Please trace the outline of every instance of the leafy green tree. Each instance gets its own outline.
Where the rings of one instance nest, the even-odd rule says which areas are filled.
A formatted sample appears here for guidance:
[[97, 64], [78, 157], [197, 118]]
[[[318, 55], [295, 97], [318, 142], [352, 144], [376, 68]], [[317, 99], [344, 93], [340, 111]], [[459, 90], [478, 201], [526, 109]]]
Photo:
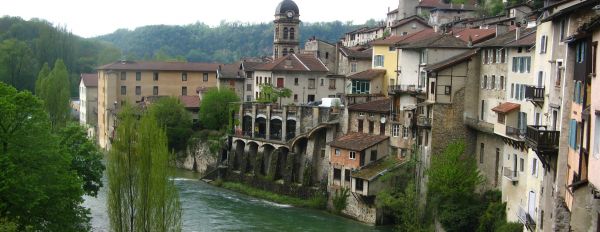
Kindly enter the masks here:
[[236, 107], [230, 104], [239, 101], [238, 97], [233, 90], [225, 89], [218, 89], [214, 88], [209, 90], [203, 94], [200, 109], [199, 119], [202, 127], [207, 129], [218, 130], [225, 129], [229, 124], [231, 117], [231, 111]]
[[474, 231], [477, 227], [481, 209], [481, 205], [475, 192], [476, 187], [484, 181], [478, 170], [473, 156], [465, 154], [465, 146], [463, 142], [455, 142], [448, 145], [442, 154], [436, 154], [431, 157], [431, 166], [427, 172], [429, 180], [428, 185], [428, 194], [429, 204], [433, 209], [446, 231]]
[[35, 93], [38, 97], [43, 96], [43, 84], [45, 79], [48, 78], [49, 75], [51, 70], [50, 69], [48, 63], [44, 63], [38, 74], [35, 84]]
[[136, 121], [138, 116], [130, 106], [124, 106], [119, 116], [119, 124], [115, 141], [109, 154], [108, 165], [109, 193], [108, 197], [109, 215], [111, 227], [115, 231], [181, 231], [181, 207], [177, 190], [169, 176], [167, 137], [165, 131], [159, 127], [157, 120], [150, 114], [143, 115], [140, 121]]
[[28, 90], [33, 91], [34, 88], [35, 76], [34, 70], [36, 69], [37, 63], [30, 48], [24, 42], [13, 39], [8, 39], [0, 42], [0, 81], [4, 81], [18, 89], [23, 90], [27, 89]]
[[148, 112], [157, 119], [160, 126], [166, 129], [169, 147], [170, 150], [181, 151], [186, 148], [187, 142], [193, 131], [192, 128], [192, 119], [190, 113], [185, 108], [178, 98], [172, 97], [166, 97], [159, 100], [151, 105]]
[[47, 113], [44, 110], [42, 101], [35, 97], [28, 91], [19, 92], [14, 88], [0, 82], [0, 215], [17, 224], [19, 232], [28, 227], [35, 231], [90, 231], [89, 216], [89, 210], [81, 207], [83, 191], [82, 182], [72, 168], [72, 157], [60, 147], [58, 136], [53, 135]]
[[83, 181], [83, 189], [87, 195], [96, 197], [98, 190], [103, 186], [101, 179], [105, 168], [102, 162], [103, 157], [98, 148], [87, 136], [85, 129], [76, 123], [70, 123], [59, 131], [60, 139], [60, 143], [63, 148], [69, 154], [73, 157], [71, 164], [72, 170], [76, 171], [79, 176]]
[[53, 68], [46, 78], [41, 78], [46, 71], [43, 67], [40, 73], [40, 95], [38, 95], [44, 102], [45, 109], [49, 113], [52, 127], [57, 129], [65, 125], [69, 118], [70, 112], [69, 101], [70, 103], [69, 75], [66, 66], [62, 60], [58, 59]]
[[292, 92], [290, 89], [286, 88], [277, 88], [269, 84], [262, 84], [261, 86], [260, 84], [261, 95], [259, 99], [258, 100], [259, 102], [272, 103], [276, 103], [279, 99], [280, 107], [281, 105], [281, 99], [284, 98], [288, 98], [292, 96]]

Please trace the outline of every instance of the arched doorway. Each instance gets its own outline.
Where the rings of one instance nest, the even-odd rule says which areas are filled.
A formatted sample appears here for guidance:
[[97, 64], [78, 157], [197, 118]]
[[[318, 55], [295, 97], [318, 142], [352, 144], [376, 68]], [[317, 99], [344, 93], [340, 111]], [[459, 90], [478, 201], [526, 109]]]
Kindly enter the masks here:
[[272, 118], [270, 122], [270, 138], [268, 139], [275, 140], [281, 140], [282, 132], [282, 123], [281, 119], [277, 118]]
[[294, 119], [287, 119], [286, 122], [286, 140], [288, 141], [294, 138], [295, 138], [296, 134], [296, 120]]
[[232, 165], [233, 170], [240, 170], [240, 162], [244, 154], [245, 143], [241, 140], [236, 140], [232, 149], [232, 155], [230, 163], [230, 165]]
[[257, 117], [255, 121], [254, 136], [254, 137], [259, 138], [265, 138], [266, 136], [266, 118], [264, 117]]
[[242, 125], [242, 130], [243, 136], [246, 136], [251, 137], [252, 133], [252, 117], [248, 115], [244, 115], [246, 116], [243, 116]]

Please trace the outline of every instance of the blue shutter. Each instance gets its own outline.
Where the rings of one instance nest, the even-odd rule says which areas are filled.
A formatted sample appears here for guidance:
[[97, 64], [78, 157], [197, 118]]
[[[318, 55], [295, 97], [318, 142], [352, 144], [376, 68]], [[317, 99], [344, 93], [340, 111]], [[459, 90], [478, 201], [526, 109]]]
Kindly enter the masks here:
[[576, 149], [577, 127], [577, 121], [574, 119], [572, 119], [570, 124], [569, 141], [571, 148]]

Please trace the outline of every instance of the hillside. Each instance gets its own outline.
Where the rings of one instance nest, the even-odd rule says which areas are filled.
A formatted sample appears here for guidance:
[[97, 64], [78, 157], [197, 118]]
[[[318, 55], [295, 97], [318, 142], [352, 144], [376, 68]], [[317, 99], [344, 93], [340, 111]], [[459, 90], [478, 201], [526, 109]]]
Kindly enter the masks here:
[[[120, 29], [111, 34], [100, 36], [96, 39], [112, 43], [119, 48], [131, 59], [156, 59], [160, 60], [175, 59], [199, 62], [232, 62], [243, 57], [270, 55], [273, 41], [273, 23], [254, 24], [228, 23], [223, 23], [216, 27], [211, 27], [203, 23], [199, 23], [182, 26], [170, 26], [162, 25], [146, 26], [130, 30]], [[326, 41], [335, 42], [347, 32], [362, 26], [349, 23], [335, 22], [309, 23], [302, 23], [300, 28], [301, 44], [313, 36]], [[367, 24], [375, 24], [372, 19]]]
[[0, 80], [14, 86], [18, 89], [26, 89], [34, 92], [35, 80], [42, 65], [48, 63], [52, 67], [56, 59], [62, 59], [68, 68], [70, 78], [71, 96], [78, 96], [79, 73], [92, 72], [98, 65], [114, 61], [119, 58], [121, 54], [120, 50], [108, 43], [91, 39], [85, 39], [72, 34], [65, 27], [57, 27], [46, 21], [38, 19], [24, 20], [18, 17], [5, 16], [0, 18]]

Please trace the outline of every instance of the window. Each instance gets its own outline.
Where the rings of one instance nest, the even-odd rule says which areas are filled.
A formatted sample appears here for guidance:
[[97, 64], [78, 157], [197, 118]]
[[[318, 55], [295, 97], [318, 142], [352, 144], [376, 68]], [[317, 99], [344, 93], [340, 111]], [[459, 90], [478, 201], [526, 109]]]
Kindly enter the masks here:
[[577, 148], [577, 121], [574, 119], [573, 118], [570, 122], [569, 127], [570, 125], [569, 132], [569, 144], [572, 149], [576, 150]]
[[394, 46], [389, 46], [388, 50], [391, 52], [396, 50]]
[[355, 63], [351, 63], [351, 72], [356, 72], [357, 70], [357, 64]]
[[349, 182], [351, 178], [351, 174], [349, 169], [345, 169], [344, 173], [345, 175], [344, 180]]
[[292, 28], [290, 28], [290, 32], [289, 36], [290, 40], [294, 40], [295, 38], [295, 30], [292, 26]]
[[336, 89], [336, 80], [334, 79], [329, 79], [329, 89], [332, 90]]
[[505, 114], [501, 113], [498, 113], [498, 123], [503, 124], [505, 124]]
[[585, 50], [586, 46], [586, 42], [581, 42], [577, 44], [576, 49], [576, 62], [579, 63], [583, 63], [584, 59], [585, 59], [585, 55], [586, 51]]
[[592, 62], [592, 74], [595, 78], [596, 74], [596, 70], [597, 58], [597, 41], [593, 43], [592, 50], [592, 57], [591, 55]]
[[246, 101], [248, 102], [252, 101], [252, 96], [250, 95], [246, 95]]
[[485, 106], [485, 100], [482, 100], [481, 103], [481, 118], [482, 122], [484, 120]]
[[405, 138], [405, 139], [409, 137], [409, 128], [405, 126], [403, 126], [402, 129], [403, 129], [402, 134], [403, 138]]
[[560, 41], [563, 41], [565, 39], [566, 31], [566, 19], [563, 18], [560, 22]]
[[484, 75], [483, 78], [481, 85], [482, 90], [483, 89], [487, 89], [488, 87], [488, 76], [486, 75]]
[[[386, 124], [384, 123], [380, 123], [379, 126], [380, 129], [379, 132], [380, 135], [385, 135]], [[382, 117], [380, 118], [382, 118], [386, 117], [384, 116]]]
[[490, 85], [490, 89], [494, 90], [494, 89], [498, 88], [496, 86], [496, 79], [495, 75], [492, 75], [491, 78]]
[[154, 72], [153, 75], [153, 79], [154, 81], [158, 81], [159, 79], [159, 73], [158, 72]]
[[370, 162], [371, 161], [376, 161], [377, 159], [377, 150], [371, 150]]
[[324, 80], [322, 77], [320, 80], [320, 86], [324, 86]]
[[374, 123], [373, 121], [369, 121], [369, 134], [373, 134], [374, 132]]
[[498, 86], [500, 90], [505, 90], [505, 84], [506, 86], [505, 78], [504, 76], [500, 76], [499, 82], [499, 86]]
[[363, 131], [363, 120], [361, 119], [359, 120], [358, 121], [358, 132], [362, 133]]
[[507, 55], [506, 49], [500, 49], [500, 63], [506, 63], [506, 59]]
[[535, 158], [533, 158], [532, 163], [532, 175], [537, 177], [537, 159]]
[[186, 74], [185, 72], [181, 74], [181, 77], [182, 81], [187, 81], [187, 77], [188, 79], [187, 74], [187, 72]]
[[431, 82], [430, 87], [430, 92], [431, 94], [435, 94], [435, 89], [436, 85], [435, 87], [435, 82]]
[[353, 160], [356, 159], [356, 155], [355, 151], [350, 151], [349, 154], [349, 158]]
[[122, 95], [126, 95], [127, 90], [126, 92], [126, 86], [121, 86], [121, 92], [120, 90], [121, 94]]
[[363, 189], [363, 180], [361, 179], [356, 179], [355, 188], [356, 191], [361, 191], [362, 193]]
[[391, 129], [392, 129], [391, 133], [393, 137], [399, 137], [400, 133], [400, 129], [401, 125], [397, 124], [393, 124]]
[[297, 86], [299, 85], [299, 80], [300, 79], [296, 78], [294, 80], [294, 85]]
[[209, 75], [207, 74], [209, 73], [203, 73], [203, 80], [204, 82], [208, 82]]
[[527, 72], [528, 74], [530, 71], [531, 61], [531, 57], [513, 57], [512, 71], [514, 72], [523, 73]]
[[315, 79], [309, 79], [308, 82], [308, 89], [315, 89]]
[[276, 87], [279, 88], [284, 88], [284, 78], [277, 78], [277, 80]]
[[120, 72], [120, 80], [125, 81], [126, 79], [126, 72]]
[[384, 56], [382, 55], [375, 55], [374, 64], [375, 67], [383, 67], [384, 65]]
[[420, 63], [422, 64], [426, 64], [428, 59], [427, 58], [427, 50], [423, 49], [421, 52], [420, 59]]
[[600, 159], [600, 115], [596, 115], [595, 118], [595, 122], [594, 141], [593, 154], [596, 159]]
[[141, 86], [136, 86], [135, 89], [135, 94], [138, 96], [142, 95], [141, 94]]
[[141, 81], [141, 72], [136, 72], [136, 81]]
[[288, 49], [286, 48], [284, 48], [282, 52], [283, 57], [284, 56], [288, 55]]
[[289, 35], [288, 37], [289, 34], [289, 31], [287, 27], [284, 27], [283, 32], [283, 39], [288, 39]]
[[252, 91], [252, 84], [247, 84], [246, 87], [247, 92], [248, 91]]
[[545, 35], [544, 34], [541, 38], [540, 45], [541, 43], [540, 50], [540, 54], [546, 53], [547, 47], [547, 36]]
[[296, 94], [294, 94], [294, 102], [298, 102], [298, 95]]
[[294, 54], [295, 53], [293, 48], [290, 48], [289, 52], [290, 54]]
[[582, 103], [583, 97], [581, 93], [582, 91], [581, 85], [581, 81], [576, 81], [574, 90], [573, 101], [580, 104]]
[[334, 168], [333, 171], [333, 176], [334, 180], [341, 180], [341, 169]]
[[498, 54], [496, 49], [491, 49], [490, 52], [492, 62], [490, 63], [494, 64], [492, 63], [497, 63], [499, 59]]
[[353, 80], [352, 83], [352, 93], [355, 94], [369, 94], [370, 92], [370, 83], [369, 81], [359, 80]]
[[183, 96], [187, 96], [187, 87], [183, 86], [185, 87], [182, 87], [182, 90], [181, 93], [182, 91], [181, 95]]
[[158, 86], [154, 86], [153, 89], [153, 95], [156, 96], [159, 94], [159, 90]]
[[480, 156], [479, 163], [482, 164], [483, 164], [484, 156], [484, 148], [485, 144], [483, 143], [482, 143], [480, 145]]
[[484, 49], [483, 52], [483, 64], [488, 64], [489, 62], [489, 53], [488, 49]]
[[341, 153], [340, 149], [335, 149], [335, 156], [340, 156]]
[[509, 93], [511, 93], [510, 97], [513, 98], [514, 98], [515, 84], [513, 83], [511, 83], [511, 92]]
[[522, 158], [520, 158], [520, 172], [524, 172], [524, 159]]

